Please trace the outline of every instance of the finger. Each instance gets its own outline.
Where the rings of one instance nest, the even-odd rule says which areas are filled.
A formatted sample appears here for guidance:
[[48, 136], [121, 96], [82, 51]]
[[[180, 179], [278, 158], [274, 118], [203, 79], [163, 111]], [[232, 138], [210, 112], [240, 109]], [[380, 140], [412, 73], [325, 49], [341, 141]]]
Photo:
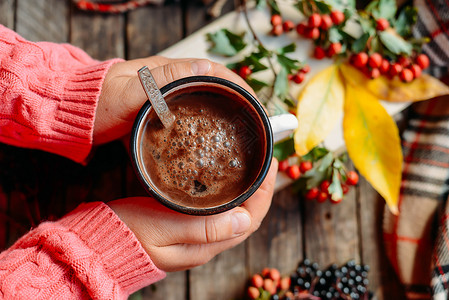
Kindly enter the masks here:
[[169, 272], [180, 271], [190, 269], [204, 264], [208, 262], [218, 254], [224, 251], [232, 248], [244, 241], [248, 237], [245, 235], [228, 240], [209, 244], [178, 244], [165, 247], [155, 247], [150, 250], [149, 254], [153, 261], [159, 269]]
[[267, 213], [271, 204], [271, 201], [273, 196], [278, 166], [278, 162], [274, 157], [266, 177], [263, 182], [259, 188], [249, 199], [244, 202], [241, 206], [247, 210], [251, 216], [252, 222], [252, 227], [249, 232], [252, 232], [256, 231], [260, 225], [260, 224]]

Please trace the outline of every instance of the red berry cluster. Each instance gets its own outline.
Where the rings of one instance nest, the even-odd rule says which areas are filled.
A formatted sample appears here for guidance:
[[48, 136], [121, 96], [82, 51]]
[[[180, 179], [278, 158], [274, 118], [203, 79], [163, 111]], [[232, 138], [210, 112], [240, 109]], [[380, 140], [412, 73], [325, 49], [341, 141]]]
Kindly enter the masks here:
[[410, 82], [421, 76], [422, 70], [426, 69], [429, 65], [429, 59], [427, 55], [423, 54], [416, 55], [413, 57], [400, 56], [396, 61], [390, 61], [382, 56], [381, 54], [376, 52], [369, 55], [367, 52], [361, 52], [351, 56], [350, 63], [365, 74], [368, 78], [375, 79], [382, 75], [384, 75], [391, 79], [397, 76], [404, 82]]
[[278, 36], [285, 32], [289, 32], [293, 30], [295, 28], [295, 24], [290, 20], [286, 20], [284, 21], [281, 16], [282, 15], [275, 14], [271, 16], [271, 26], [272, 24], [271, 34]]
[[[306, 38], [311, 39], [317, 41], [321, 40], [325, 41], [329, 40], [326, 37], [328, 31], [331, 27], [340, 25], [345, 22], [345, 16], [343, 12], [336, 10], [328, 14], [321, 14], [315, 13], [311, 14], [305, 22], [300, 23], [296, 26], [296, 30], [298, 34]], [[314, 50], [313, 55], [316, 59], [322, 59], [327, 56], [328, 57], [332, 57], [340, 53], [342, 49], [342, 44], [339, 42], [335, 42], [333, 43], [327, 43], [326, 47], [321, 46], [322, 43], [318, 43]]]
[[250, 281], [250, 284], [247, 290], [248, 297], [251, 299], [258, 299], [263, 291], [266, 291], [270, 296], [275, 295], [279, 293], [292, 293], [288, 291], [290, 288], [291, 280], [289, 276], [281, 277], [280, 271], [275, 268], [264, 268], [260, 274], [253, 275]]
[[298, 164], [291, 164], [290, 166], [290, 164], [289, 159], [284, 160], [279, 162], [278, 171], [283, 172], [285, 172], [287, 176], [294, 180], [300, 179], [301, 175], [305, 173], [313, 168], [313, 163], [310, 161], [302, 161]]
[[[319, 187], [314, 187], [305, 192], [305, 198], [311, 201], [315, 200], [319, 203], [324, 202], [329, 199], [331, 203], [335, 204], [340, 203], [343, 199], [333, 199], [330, 194], [328, 189], [332, 182], [326, 179], [320, 183]], [[350, 171], [346, 173], [346, 183], [341, 183], [341, 187], [344, 195], [348, 193], [349, 189], [349, 186], [353, 186], [357, 184], [359, 179], [358, 174], [354, 171]]]
[[310, 71], [310, 66], [308, 65], [304, 65], [302, 68], [297, 71], [297, 73], [293, 74], [288, 74], [288, 80], [292, 81], [297, 84], [299, 84], [303, 82], [305, 78], [305, 74], [309, 73]]

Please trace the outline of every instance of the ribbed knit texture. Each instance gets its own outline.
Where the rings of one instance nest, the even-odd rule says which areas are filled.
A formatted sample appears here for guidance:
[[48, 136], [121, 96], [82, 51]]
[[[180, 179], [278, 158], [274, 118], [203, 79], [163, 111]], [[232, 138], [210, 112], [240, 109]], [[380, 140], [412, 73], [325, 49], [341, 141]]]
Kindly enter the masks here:
[[9, 299], [125, 299], [132, 293], [165, 277], [165, 273], [157, 268], [152, 262], [134, 235], [110, 208], [102, 203], [81, 204], [76, 210], [59, 221], [43, 223], [16, 242], [11, 248], [0, 254], [0, 298]]
[[64, 156], [78, 162], [84, 162], [91, 149], [93, 128], [97, 104], [105, 76], [110, 66], [121, 59], [116, 59], [100, 62], [93, 59], [80, 49], [67, 44], [57, 44], [45, 42], [32, 43], [22, 38], [14, 32], [0, 24], [0, 142], [22, 147], [38, 149]]

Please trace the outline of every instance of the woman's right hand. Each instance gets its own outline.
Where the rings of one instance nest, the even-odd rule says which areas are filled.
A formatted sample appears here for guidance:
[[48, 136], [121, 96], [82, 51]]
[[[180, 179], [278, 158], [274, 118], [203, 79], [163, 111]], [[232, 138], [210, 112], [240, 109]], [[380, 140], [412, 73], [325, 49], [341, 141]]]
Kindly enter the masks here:
[[278, 163], [274, 158], [270, 169], [264, 181], [258, 190], [247, 200], [241, 206], [220, 214], [207, 216], [195, 216], [179, 213], [167, 208], [152, 198], [143, 197], [129, 198], [113, 201], [108, 204], [136, 236], [151, 259], [158, 268], [167, 272], [184, 270], [204, 264], [221, 252], [235, 246], [243, 241], [252, 233], [258, 229], [270, 206], [273, 193]]

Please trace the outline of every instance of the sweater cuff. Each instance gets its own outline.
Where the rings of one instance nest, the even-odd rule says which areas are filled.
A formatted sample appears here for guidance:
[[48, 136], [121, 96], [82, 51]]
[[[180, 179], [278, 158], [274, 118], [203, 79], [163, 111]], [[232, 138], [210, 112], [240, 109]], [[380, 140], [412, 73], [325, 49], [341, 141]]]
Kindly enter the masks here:
[[94, 203], [81, 204], [77, 209], [57, 222], [65, 227], [70, 231], [75, 232], [86, 245], [90, 249], [96, 253], [99, 260], [102, 260], [105, 271], [114, 282], [116, 282], [124, 294], [129, 295], [140, 289], [164, 278], [166, 273], [156, 267], [135, 236], [132, 232], [106, 204], [98, 202]]
[[60, 95], [53, 99], [58, 101], [54, 115], [54, 121], [51, 125], [49, 134], [40, 136], [45, 140], [43, 144], [48, 148], [43, 150], [61, 155], [78, 162], [85, 162], [92, 148], [93, 131], [96, 111], [100, 94], [105, 77], [110, 67], [115, 63], [124, 61], [122, 59], [114, 59], [87, 66], [80, 69], [65, 73], [53, 84], [34, 86], [35, 92], [50, 95]]

